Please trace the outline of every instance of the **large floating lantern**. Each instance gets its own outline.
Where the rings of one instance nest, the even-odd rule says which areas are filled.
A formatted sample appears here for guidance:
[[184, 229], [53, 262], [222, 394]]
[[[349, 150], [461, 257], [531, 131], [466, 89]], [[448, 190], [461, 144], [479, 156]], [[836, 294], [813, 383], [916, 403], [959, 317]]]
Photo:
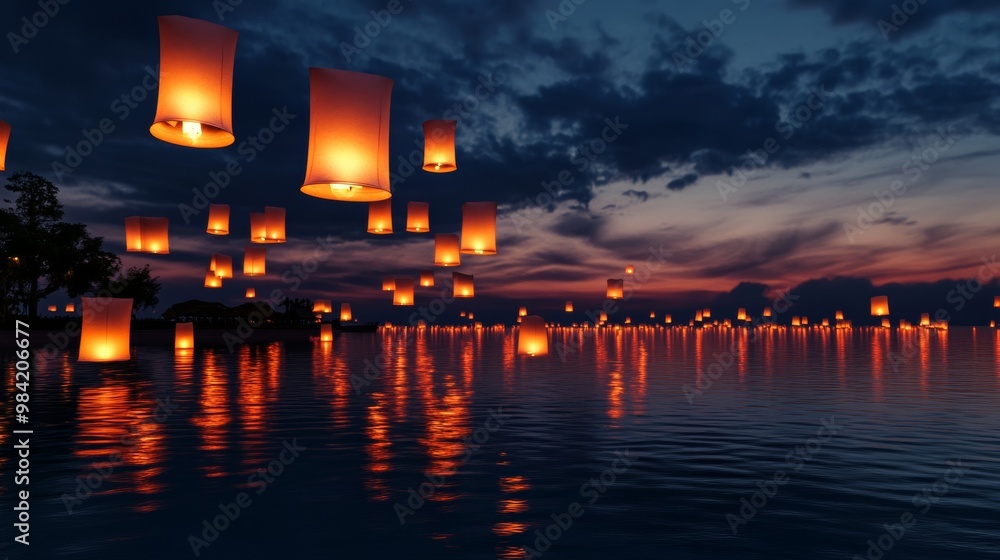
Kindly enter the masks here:
[[369, 203], [368, 227], [367, 232], [374, 234], [393, 234], [392, 224], [391, 199], [383, 200]]
[[332, 304], [331, 300], [318, 300], [320, 299], [314, 301], [314, 305], [312, 311], [314, 313], [332, 313]]
[[210, 269], [219, 279], [233, 278], [233, 257], [222, 254], [214, 254], [210, 264]]
[[382, 284], [382, 291], [395, 291], [395, 285], [396, 281], [395, 277], [384, 277]]
[[233, 70], [238, 32], [210, 22], [179, 16], [162, 16], [158, 18], [160, 35], [160, 79], [156, 115], [149, 132], [155, 137], [168, 143], [197, 148], [217, 148], [227, 146], [234, 142], [232, 119], [232, 96]]
[[126, 361], [130, 359], [130, 327], [133, 300], [129, 298], [95, 298], [83, 297], [82, 301], [82, 322], [80, 336], [79, 362], [97, 362]]
[[262, 276], [266, 275], [266, 249], [262, 247], [246, 246], [244, 256], [244, 275], [249, 277]]
[[455, 298], [474, 298], [474, 276], [455, 272], [453, 272], [453, 294]]
[[606, 299], [623, 299], [623, 293], [624, 283], [623, 279], [608, 279], [607, 284]]
[[497, 202], [469, 202], [462, 205], [462, 211], [461, 254], [496, 255], [496, 224]]
[[0, 171], [5, 171], [5, 160], [11, 129], [11, 125], [3, 121], [0, 121]]
[[518, 355], [541, 356], [548, 354], [548, 338], [546, 324], [543, 318], [539, 316], [523, 316], [519, 329], [518, 338]]
[[423, 170], [436, 173], [443, 173], [456, 171], [455, 139], [457, 120], [428, 120], [423, 123], [424, 139], [424, 159]]
[[871, 298], [871, 316], [884, 316], [889, 315], [889, 304], [887, 296], [876, 296]]
[[389, 173], [389, 111], [393, 80], [381, 76], [333, 69], [310, 68], [310, 126], [306, 175], [301, 191], [307, 195], [327, 199], [361, 202], [385, 200], [391, 197]]
[[206, 232], [213, 235], [229, 235], [230, 208], [229, 205], [221, 204], [211, 204], [209, 208], [209, 214]]
[[264, 213], [250, 213], [251, 243], [286, 243], [285, 228], [285, 222], [286, 212], [285, 208], [277, 207], [265, 207]]
[[414, 282], [413, 278], [408, 277], [406, 278], [395, 278], [395, 287], [393, 297], [393, 305], [398, 306], [410, 306], [414, 305]]
[[352, 320], [352, 312], [350, 303], [342, 303], [340, 307], [340, 322], [348, 322]]
[[434, 281], [434, 274], [432, 270], [421, 270], [419, 283], [421, 287], [433, 287], [435, 282]]
[[204, 288], [221, 288], [223, 283], [222, 282], [222, 278], [216, 275], [214, 271], [210, 269], [206, 273], [204, 281]]
[[184, 350], [194, 349], [194, 323], [190, 322], [183, 322], [175, 324], [175, 349]]
[[429, 203], [423, 202], [409, 202], [407, 206], [407, 213], [406, 232], [425, 233], [430, 231], [429, 224]]
[[125, 218], [126, 239], [126, 251], [159, 254], [169, 254], [169, 219], [164, 217], [139, 217], [135, 216]]
[[435, 266], [449, 267], [460, 265], [460, 242], [458, 234], [435, 234], [435, 253], [434, 262]]

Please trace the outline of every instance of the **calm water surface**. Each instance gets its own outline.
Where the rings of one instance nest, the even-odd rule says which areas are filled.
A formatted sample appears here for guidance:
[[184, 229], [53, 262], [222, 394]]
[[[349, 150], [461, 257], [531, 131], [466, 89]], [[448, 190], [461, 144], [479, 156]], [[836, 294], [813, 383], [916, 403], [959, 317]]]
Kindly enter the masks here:
[[[307, 341], [243, 347], [237, 351], [203, 348], [182, 356], [169, 349], [135, 347], [133, 363], [113, 365], [76, 363], [75, 353], [39, 363], [33, 380], [32, 551], [36, 558], [165, 559], [194, 558], [192, 537], [200, 558], [519, 558], [536, 549], [545, 559], [865, 558], [871, 542], [886, 545], [885, 559], [998, 558], [1000, 541], [1000, 334], [993, 330], [952, 328], [949, 332], [863, 330], [776, 332], [752, 341], [745, 331], [642, 330], [553, 332], [550, 356], [516, 357], [516, 334], [499, 331], [406, 331], [338, 335], [332, 344]], [[13, 479], [9, 400], [13, 381], [10, 353], [3, 357], [2, 490], [7, 513]], [[905, 532], [885, 533], [906, 514], [913, 520]], [[4, 546], [12, 540], [9, 523], [4, 521]]]

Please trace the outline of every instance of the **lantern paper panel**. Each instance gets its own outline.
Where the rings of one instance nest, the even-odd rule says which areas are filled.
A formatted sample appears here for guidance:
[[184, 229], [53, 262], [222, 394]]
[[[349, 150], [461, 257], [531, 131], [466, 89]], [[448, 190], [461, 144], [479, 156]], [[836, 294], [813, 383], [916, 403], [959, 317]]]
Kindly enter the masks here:
[[160, 77], [156, 114], [150, 133], [160, 140], [179, 145], [200, 148], [215, 148], [227, 146], [234, 142], [232, 119], [232, 88], [237, 32], [210, 22], [179, 16], [162, 16], [158, 18], [160, 37]]
[[208, 270], [205, 277], [204, 282], [204, 288], [222, 288], [222, 278], [216, 275], [214, 271]]
[[889, 315], [889, 304], [887, 296], [876, 296], [871, 298], [871, 316], [882, 316]]
[[666, 316], [665, 314], [664, 320], [665, 324], [672, 324], [672, 316], [671, 314], [667, 314]]
[[798, 316], [793, 316], [791, 320], [791, 326], [795, 327], [797, 326], [801, 326], [801, 318]]
[[264, 276], [266, 273], [266, 249], [262, 247], [246, 246], [244, 256], [244, 275], [249, 277]]
[[125, 218], [126, 236], [126, 252], [139, 252], [157, 254], [169, 254], [169, 219], [164, 217], [138, 217], [134, 216]]
[[230, 208], [229, 205], [221, 204], [211, 204], [209, 208], [209, 214], [207, 228], [207, 233], [214, 235], [229, 235]]
[[392, 224], [391, 203], [391, 199], [383, 200], [369, 203], [368, 227], [367, 232], [374, 234], [389, 234], [393, 233]]
[[282, 207], [265, 207], [264, 212], [264, 238], [259, 242], [266, 243], [286, 243], [286, 209]]
[[210, 266], [210, 270], [214, 272], [219, 279], [233, 278], [233, 257], [221, 254], [214, 254]]
[[348, 322], [352, 320], [352, 311], [350, 303], [342, 303], [340, 307], [340, 322]]
[[395, 277], [384, 277], [382, 284], [382, 291], [391, 291], [395, 290], [395, 285], [396, 281]]
[[462, 209], [461, 254], [496, 255], [496, 224], [497, 202], [470, 202], [463, 204]]
[[393, 80], [375, 75], [332, 69], [310, 68], [310, 124], [306, 175], [301, 191], [308, 195], [326, 199], [362, 202], [385, 200], [391, 197], [389, 170], [389, 112]]
[[333, 342], [333, 333], [331, 324], [322, 324], [320, 330], [320, 342]]
[[126, 361], [130, 359], [130, 334], [131, 316], [133, 300], [129, 298], [93, 298], [85, 297], [81, 299], [82, 305], [82, 322], [80, 336], [79, 362], [88, 362]]
[[607, 279], [607, 286], [606, 299], [622, 299], [623, 295], [624, 279]]
[[548, 335], [545, 320], [539, 316], [534, 315], [521, 317], [521, 324], [518, 330], [518, 354], [529, 356], [543, 356], [548, 354]]
[[891, 328], [891, 323], [889, 318], [883, 318], [881, 322], [882, 329], [883, 328]]
[[453, 294], [455, 298], [474, 298], [474, 276], [455, 272], [452, 273], [453, 287]]
[[406, 232], [425, 233], [430, 231], [429, 224], [429, 203], [423, 202], [409, 202], [407, 205], [407, 213]]
[[423, 123], [424, 139], [424, 159], [423, 170], [436, 173], [443, 173], [452, 172], [457, 169], [455, 152], [456, 120], [428, 120]]
[[460, 265], [460, 240], [458, 234], [435, 234], [435, 251], [434, 262], [435, 266], [448, 267]]
[[5, 171], [5, 159], [11, 131], [11, 125], [3, 121], [0, 121], [0, 171]]
[[705, 309], [704, 309], [702, 313], [703, 319], [706, 319], [711, 318], [711, 310], [707, 308]]
[[603, 323], [608, 321], [608, 316], [607, 312], [603, 311], [601, 311], [599, 315], [599, 321]]
[[414, 305], [414, 282], [413, 278], [405, 277], [407, 278], [395, 278], [395, 288], [393, 298], [393, 305], [398, 306], [410, 306]]
[[421, 287], [434, 287], [434, 275], [432, 270], [421, 270], [419, 277], [419, 283]]
[[194, 323], [190, 322], [184, 322], [175, 324], [175, 349], [194, 349]]

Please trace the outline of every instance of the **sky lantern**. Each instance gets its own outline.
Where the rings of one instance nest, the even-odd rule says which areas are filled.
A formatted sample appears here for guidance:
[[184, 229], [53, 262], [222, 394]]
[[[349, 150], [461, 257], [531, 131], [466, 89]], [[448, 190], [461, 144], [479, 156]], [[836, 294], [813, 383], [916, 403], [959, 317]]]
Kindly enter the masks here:
[[703, 319], [707, 319], [711, 318], [711, 310], [707, 308], [705, 309], [704, 309], [702, 313]]
[[744, 308], [739, 308], [737, 312], [737, 321], [745, 321], [747, 320], [747, 316], [746, 309]]
[[233, 257], [222, 254], [214, 254], [211, 261], [210, 270], [214, 272], [216, 276], [222, 279], [229, 278], [233, 278]]
[[474, 276], [455, 272], [453, 272], [453, 294], [455, 298], [470, 298], [474, 297]]
[[175, 349], [186, 350], [194, 348], [194, 323], [190, 322], [180, 322], [175, 324]]
[[460, 317], [466, 317], [467, 313], [466, 311], [460, 311]]
[[626, 317], [624, 323], [627, 324], [631, 324], [632, 322], [630, 317]]
[[475, 316], [473, 312], [469, 312], [467, 316], [468, 319], [471, 320], [475, 318]]
[[381, 76], [333, 69], [310, 68], [310, 125], [306, 174], [301, 192], [319, 198], [358, 202], [372, 202], [390, 198], [389, 145], [389, 113], [393, 80]]
[[71, 302], [70, 302], [65, 305], [65, 313], [75, 313], [75, 304]]
[[497, 202], [469, 202], [462, 205], [461, 254], [496, 255], [496, 224]]
[[314, 301], [312, 312], [317, 313], [332, 313], [332, 304], [331, 300], [322, 300], [318, 299]]
[[398, 306], [410, 306], [414, 305], [414, 282], [413, 278], [408, 277], [404, 278], [395, 278], [395, 288], [393, 298], [393, 305]]
[[286, 243], [285, 226], [286, 209], [279, 207], [265, 207], [264, 212], [260, 213], [250, 213], [250, 239], [252, 243]]
[[434, 277], [433, 270], [420, 270], [419, 282], [421, 287], [434, 287]]
[[628, 275], [634, 275], [635, 273], [635, 269], [634, 265], [629, 264], [631, 265], [626, 265], [625, 270], [625, 274]]
[[204, 281], [204, 288], [221, 288], [223, 283], [222, 280], [213, 270], [209, 269], [206, 273]]
[[445, 173], [457, 170], [455, 150], [456, 120], [428, 120], [423, 123], [424, 139], [424, 159], [423, 170], [435, 173]]
[[340, 307], [340, 322], [348, 322], [352, 320], [352, 312], [350, 303], [342, 303]]
[[256, 296], [255, 288], [246, 288], [245, 297], [247, 299], [254, 299]]
[[130, 359], [130, 334], [131, 316], [133, 300], [129, 298], [96, 298], [82, 297], [82, 321], [80, 335], [79, 361], [86, 362], [126, 361]]
[[425, 233], [430, 231], [429, 226], [429, 203], [425, 202], [408, 202], [407, 207], [407, 213], [406, 232]]
[[58, 306], [54, 304], [47, 306], [47, 308], [48, 312], [52, 313], [56, 313], [58, 309]]
[[244, 263], [244, 275], [249, 277], [262, 276], [266, 274], [266, 249], [263, 247], [245, 246]]
[[606, 299], [623, 299], [623, 289], [624, 283], [623, 279], [607, 279], [607, 286]]
[[701, 322], [703, 319], [702, 310], [697, 310], [695, 314], [694, 321]]
[[887, 296], [877, 296], [871, 298], [871, 316], [882, 316], [889, 315], [889, 304]]
[[230, 208], [229, 205], [221, 204], [211, 204], [209, 208], [209, 214], [207, 228], [207, 233], [214, 235], [229, 235]]
[[667, 314], [666, 316], [665, 314], [664, 320], [665, 324], [672, 324], [672, 316], [671, 314]]
[[802, 318], [801, 316], [801, 323], [803, 326], [808, 325], [808, 318], [807, 316], [803, 316]]
[[772, 309], [769, 307], [767, 307], [763, 309], [762, 316], [766, 318], [768, 318], [772, 317]]
[[447, 267], [460, 265], [460, 242], [458, 234], [435, 234], [435, 253], [434, 262], [435, 266]]
[[333, 333], [331, 324], [320, 324], [320, 342], [333, 342]]
[[565, 312], [570, 313], [574, 311], [573, 301], [566, 301], [565, 304]]
[[881, 322], [882, 329], [883, 328], [891, 328], [891, 323], [889, 318], [883, 318]]
[[521, 306], [519, 307], [518, 316], [524, 317], [522, 316], [527, 316], [528, 315], [526, 306]]
[[930, 321], [930, 317], [929, 313], [922, 313], [920, 319], [920, 323], [918, 324], [922, 327], [929, 327], [931, 323]]
[[996, 296], [994, 297], [993, 306], [995, 308], [1000, 308], [1000, 296]]
[[179, 16], [162, 16], [158, 18], [160, 37], [160, 78], [156, 114], [149, 132], [155, 137], [168, 143], [197, 148], [217, 148], [227, 146], [234, 142], [232, 119], [232, 98], [233, 70], [238, 32], [206, 21]]
[[396, 280], [394, 277], [384, 277], [382, 284], [382, 291], [391, 291], [395, 290], [395, 286]]
[[5, 161], [8, 143], [11, 130], [11, 125], [3, 121], [0, 121], [0, 171], [5, 171]]
[[823, 318], [821, 324], [824, 327], [828, 327], [830, 326], [829, 319], [827, 318]]
[[126, 240], [126, 251], [159, 254], [169, 254], [169, 219], [164, 217], [140, 217], [135, 216], [125, 218]]
[[392, 226], [391, 199], [383, 200], [369, 203], [368, 227], [367, 232], [374, 234], [389, 234], [393, 233]]
[[651, 319], [655, 319], [656, 313], [655, 315], [655, 311], [651, 311], [649, 315], [650, 320]]
[[791, 320], [791, 326], [795, 327], [797, 326], [801, 326], [801, 318], [798, 316], [793, 316]]
[[548, 354], [548, 335], [545, 321], [542, 317], [535, 315], [522, 317], [521, 325], [518, 330], [518, 355], [535, 356], [543, 356]]
[[835, 320], [844, 320], [844, 317], [843, 312], [838, 310], [835, 314]]

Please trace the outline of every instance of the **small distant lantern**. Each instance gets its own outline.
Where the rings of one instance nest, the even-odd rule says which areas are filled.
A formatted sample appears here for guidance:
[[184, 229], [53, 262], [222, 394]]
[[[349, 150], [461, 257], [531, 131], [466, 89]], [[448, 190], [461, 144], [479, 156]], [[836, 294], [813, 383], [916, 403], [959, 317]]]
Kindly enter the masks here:
[[395, 290], [396, 281], [395, 277], [384, 277], [382, 284], [382, 291], [391, 291]]
[[396, 278], [393, 301], [393, 305], [398, 306], [410, 306], [414, 305], [414, 282], [412, 278], [406, 277], [408, 278]]
[[871, 316], [882, 316], [889, 315], [889, 304], [887, 296], [877, 296], [871, 298]]
[[333, 332], [331, 324], [320, 324], [320, 342], [333, 342]]
[[393, 234], [392, 226], [391, 199], [386, 199], [380, 201], [370, 202], [369, 206], [368, 225], [367, 232], [374, 234]]
[[656, 316], [655, 311], [651, 311], [649, 315], [650, 320], [651, 319], [655, 319]]
[[233, 257], [221, 254], [214, 254], [211, 261], [210, 270], [214, 272], [219, 279], [234, 278], [233, 269]]
[[71, 302], [65, 305], [65, 313], [75, 313], [75, 304]]
[[614, 300], [617, 299], [623, 299], [623, 293], [624, 283], [623, 279], [607, 279], [607, 287], [606, 298]]
[[475, 322], [474, 325], [474, 329], [477, 330], [482, 330], [483, 328], [483, 326], [481, 322]]
[[830, 326], [829, 319], [827, 318], [823, 318], [822, 321], [821, 325], [824, 327], [828, 327]]
[[223, 283], [221, 278], [216, 275], [214, 271], [210, 269], [206, 273], [204, 281], [204, 288], [221, 288]]
[[496, 255], [496, 224], [497, 202], [469, 202], [462, 205], [461, 254]]
[[419, 282], [421, 287], [434, 287], [434, 275], [432, 270], [420, 270], [420, 278]]
[[928, 327], [931, 325], [929, 313], [922, 313], [921, 316], [919, 325], [922, 327]]
[[456, 120], [428, 120], [423, 123], [424, 139], [424, 159], [423, 170], [435, 173], [442, 173], [451, 172], [457, 169], [455, 152]]
[[467, 313], [466, 311], [460, 311], [460, 317], [464, 318], [465, 316], [466, 318]]
[[318, 300], [320, 299], [314, 301], [312, 312], [317, 313], [332, 313], [332, 302], [329, 300]]
[[711, 310], [707, 308], [705, 309], [704, 309], [702, 313], [703, 319], [707, 319], [711, 318]]
[[672, 315], [670, 314], [666, 314], [664, 320], [665, 324], [672, 324]]
[[340, 309], [340, 322], [348, 322], [352, 320], [352, 312], [350, 303], [342, 303]]
[[244, 275], [249, 277], [262, 276], [266, 275], [266, 251], [264, 247], [246, 246], [244, 256]]
[[796, 326], [801, 326], [801, 318], [798, 316], [793, 316], [791, 322], [791, 326], [795, 327]]
[[527, 316], [527, 310], [526, 306], [521, 306], [518, 312], [518, 316]]
[[601, 311], [599, 315], [599, 318], [600, 322], [605, 323], [608, 321], [608, 316], [607, 312]]
[[214, 235], [229, 235], [230, 208], [229, 205], [221, 204], [211, 204], [209, 208], [209, 214], [207, 228], [207, 233]]
[[574, 311], [573, 301], [566, 301], [565, 304], [565, 312], [570, 313]]
[[843, 312], [838, 310], [835, 314], [835, 320], [841, 321], [839, 320], [844, 320], [844, 316]]
[[695, 314], [694, 321], [699, 322], [703, 321], [703, 314], [702, 310], [697, 310]]
[[429, 224], [429, 203], [425, 202], [409, 202], [407, 205], [407, 213], [406, 232], [425, 233], [430, 231]]
[[0, 121], [0, 171], [5, 171], [5, 159], [11, 131], [11, 125], [3, 121]]
[[247, 288], [245, 294], [245, 298], [248, 299], [254, 299], [256, 296], [255, 288]]
[[435, 266], [448, 267], [460, 265], [460, 240], [458, 234], [435, 234], [435, 255], [434, 262]]
[[624, 323], [627, 324], [631, 324], [631, 322], [632, 322], [630, 317], [626, 317]]
[[175, 324], [175, 349], [185, 350], [194, 348], [194, 323], [190, 322], [183, 322]]
[[746, 321], [747, 319], [746, 309], [744, 308], [739, 308], [737, 314], [737, 321]]
[[1000, 308], [1000, 296], [996, 296], [994, 297], [993, 306], [995, 308]]
[[470, 298], [474, 297], [474, 276], [455, 272], [453, 272], [453, 294], [455, 298]]
[[82, 322], [80, 336], [79, 362], [88, 362], [126, 361], [130, 359], [130, 333], [131, 315], [133, 300], [129, 298], [93, 298], [83, 297], [82, 302]]
[[545, 321], [542, 317], [535, 315], [522, 317], [521, 324], [518, 330], [518, 355], [535, 356], [542, 356], [548, 354], [548, 335]]
[[881, 323], [883, 328], [891, 328], [890, 318], [883, 318]]
[[49, 305], [47, 308], [48, 312], [52, 313], [56, 313], [58, 309], [58, 306], [53, 304], [54, 305]]
[[469, 312], [467, 317], [469, 320], [473, 320], [475, 317], [473, 312]]
[[389, 145], [389, 116], [393, 80], [380, 76], [333, 69], [310, 68], [310, 125], [306, 176], [301, 191], [308, 195], [320, 198], [359, 202], [372, 202], [390, 198]]
[[625, 274], [628, 275], [634, 275], [635, 273], [635, 268], [634, 266], [630, 264], [625, 267]]
[[772, 317], [772, 309], [769, 307], [767, 307], [763, 309], [762, 316], [766, 318], [768, 318]]
[[169, 219], [164, 217], [125, 217], [126, 233], [126, 252], [138, 252], [158, 254], [169, 254]]
[[801, 323], [803, 326], [808, 325], [808, 318], [807, 316], [803, 316], [802, 318], [801, 316]]
[[160, 79], [156, 115], [149, 132], [156, 138], [173, 144], [199, 148], [217, 148], [227, 146], [234, 142], [232, 119], [232, 96], [233, 70], [238, 32], [206, 21], [179, 16], [162, 16], [158, 18], [160, 37]]

